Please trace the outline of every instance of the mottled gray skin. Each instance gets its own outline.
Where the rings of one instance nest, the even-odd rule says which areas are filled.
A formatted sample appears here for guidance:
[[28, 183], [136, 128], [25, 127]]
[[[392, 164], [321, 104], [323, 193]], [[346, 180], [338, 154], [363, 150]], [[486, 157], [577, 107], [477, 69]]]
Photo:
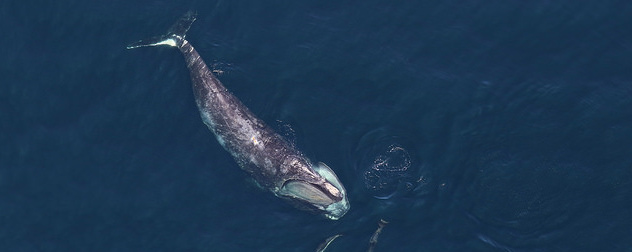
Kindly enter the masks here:
[[214, 134], [219, 142], [235, 159], [241, 168], [252, 176], [261, 187], [271, 191], [278, 197], [285, 199], [302, 209], [315, 211], [333, 220], [341, 218], [350, 208], [344, 187], [331, 169], [321, 162], [315, 166], [288, 142], [269, 128], [263, 121], [259, 119], [221, 84], [209, 69], [198, 53], [185, 38], [186, 33], [195, 19], [195, 12], [188, 12], [170, 28], [166, 35], [139, 41], [128, 45], [127, 49], [162, 45], [176, 47], [181, 51], [187, 63], [191, 76], [195, 98], [203, 121]]
[[[193, 89], [199, 111], [204, 122], [213, 133], [224, 148], [231, 153], [241, 168], [250, 174], [260, 186], [271, 191], [276, 194], [286, 181], [293, 180], [300, 180], [325, 187], [326, 181], [312, 169], [312, 163], [301, 153], [283, 138], [272, 130], [261, 120], [257, 117], [233, 95], [229, 92], [209, 69], [198, 53], [187, 40], [182, 39], [178, 47], [183, 54], [190, 72], [193, 85]], [[341, 195], [327, 194], [336, 201], [342, 200]]]

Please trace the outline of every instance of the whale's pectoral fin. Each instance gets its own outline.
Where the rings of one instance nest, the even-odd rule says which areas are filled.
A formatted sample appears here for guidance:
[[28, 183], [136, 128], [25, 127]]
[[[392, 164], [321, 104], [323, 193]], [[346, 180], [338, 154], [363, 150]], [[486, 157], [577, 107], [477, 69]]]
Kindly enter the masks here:
[[196, 19], [196, 11], [189, 11], [182, 17], [168, 30], [167, 34], [138, 41], [134, 43], [130, 44], [125, 48], [132, 49], [142, 47], [146, 47], [164, 45], [175, 47], [179, 47], [184, 39], [188, 30], [189, 30], [192, 24]]
[[326, 240], [322, 242], [316, 250], [316, 252], [324, 252], [331, 243], [337, 238], [343, 235], [339, 234], [336, 234], [336, 235], [331, 236], [326, 239]]

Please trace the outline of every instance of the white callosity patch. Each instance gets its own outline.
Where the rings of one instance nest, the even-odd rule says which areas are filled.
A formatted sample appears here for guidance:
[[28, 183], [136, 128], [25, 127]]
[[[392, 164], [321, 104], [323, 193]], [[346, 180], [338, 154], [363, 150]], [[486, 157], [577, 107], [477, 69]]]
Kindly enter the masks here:
[[265, 147], [260, 134], [253, 126], [251, 121], [243, 117], [241, 112], [238, 110], [233, 111], [235, 114], [233, 118], [235, 124], [238, 126], [239, 130], [238, 129], [239, 138], [248, 141], [250, 145], [256, 146], [259, 150], [263, 150]]

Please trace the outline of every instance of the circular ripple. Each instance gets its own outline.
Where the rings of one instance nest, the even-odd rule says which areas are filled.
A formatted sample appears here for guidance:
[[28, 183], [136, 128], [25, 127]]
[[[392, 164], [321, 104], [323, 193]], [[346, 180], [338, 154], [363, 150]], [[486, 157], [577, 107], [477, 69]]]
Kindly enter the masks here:
[[367, 191], [374, 197], [378, 199], [389, 199], [395, 196], [403, 195], [415, 189], [422, 181], [419, 172], [419, 167], [411, 156], [409, 150], [411, 145], [404, 138], [391, 133], [394, 131], [384, 128], [380, 128], [371, 131], [363, 135], [360, 139], [353, 153], [355, 164], [356, 174], [361, 175], [362, 183]]

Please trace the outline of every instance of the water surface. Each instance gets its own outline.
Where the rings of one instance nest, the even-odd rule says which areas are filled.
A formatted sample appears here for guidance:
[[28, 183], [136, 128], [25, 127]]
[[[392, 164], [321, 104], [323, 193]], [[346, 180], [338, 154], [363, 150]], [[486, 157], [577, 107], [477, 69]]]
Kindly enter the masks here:
[[[572, 1], [494, 1], [482, 3], [457, 1], [427, 1], [419, 3], [394, 3], [383, 1], [270, 1], [214, 1], [210, 2], [118, 1], [88, 2], [66, 1], [9, 1], [0, 5], [2, 62], [0, 92], [0, 194], [0, 244], [8, 251], [312, 251], [331, 234], [344, 234], [330, 245], [328, 251], [365, 251], [380, 218], [390, 222], [383, 230], [375, 251], [627, 251], [631, 246], [632, 150], [632, 71], [632, 4], [622, 1], [583, 3]], [[175, 20], [189, 9], [197, 9], [199, 17], [187, 36], [226, 86], [259, 116], [292, 141], [314, 161], [323, 161], [335, 170], [349, 192], [351, 210], [340, 221], [329, 221], [297, 210], [254, 186], [201, 122], [192, 95], [188, 71], [179, 52], [171, 48], [124, 49], [129, 42], [163, 33]]]

